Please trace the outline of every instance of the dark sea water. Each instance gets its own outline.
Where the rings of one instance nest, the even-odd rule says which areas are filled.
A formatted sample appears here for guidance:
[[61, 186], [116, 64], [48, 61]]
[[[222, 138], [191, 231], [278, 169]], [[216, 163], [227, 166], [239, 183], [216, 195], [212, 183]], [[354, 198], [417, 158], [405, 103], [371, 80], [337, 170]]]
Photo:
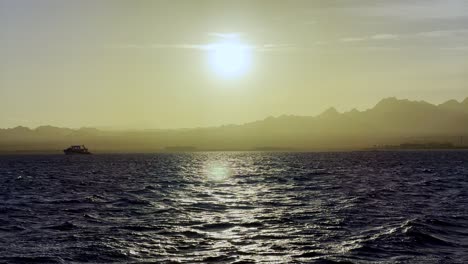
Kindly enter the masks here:
[[0, 262], [9, 263], [287, 263], [468, 263], [468, 152], [428, 152], [280, 153], [231, 152], [221, 153], [68, 156], [54, 155], [32, 156], [0, 156]]

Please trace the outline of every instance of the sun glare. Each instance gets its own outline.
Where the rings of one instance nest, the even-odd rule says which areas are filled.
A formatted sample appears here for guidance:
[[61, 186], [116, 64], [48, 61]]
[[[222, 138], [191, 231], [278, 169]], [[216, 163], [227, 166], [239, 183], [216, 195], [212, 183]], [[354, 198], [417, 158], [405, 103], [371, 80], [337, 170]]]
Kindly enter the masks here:
[[232, 175], [232, 171], [228, 165], [222, 162], [209, 162], [209, 163], [205, 165], [204, 172], [205, 170], [205, 176], [206, 176], [208, 180], [212, 181], [219, 182], [223, 181], [227, 179]]
[[240, 76], [246, 73], [249, 68], [250, 64], [251, 56], [251, 48], [237, 41], [231, 41], [220, 42], [214, 44], [210, 46], [209, 61], [210, 65], [215, 73], [223, 77], [231, 78]]

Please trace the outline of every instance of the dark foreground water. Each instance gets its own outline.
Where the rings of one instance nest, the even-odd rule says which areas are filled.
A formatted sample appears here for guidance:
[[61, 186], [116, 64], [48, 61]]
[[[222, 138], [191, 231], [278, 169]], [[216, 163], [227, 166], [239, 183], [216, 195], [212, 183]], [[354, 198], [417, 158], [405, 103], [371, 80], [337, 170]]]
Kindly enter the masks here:
[[130, 155], [58, 156], [0, 156], [0, 263], [136, 263], [140, 262], [173, 263], [468, 263], [468, 152], [436, 152], [281, 153], [209, 153]]

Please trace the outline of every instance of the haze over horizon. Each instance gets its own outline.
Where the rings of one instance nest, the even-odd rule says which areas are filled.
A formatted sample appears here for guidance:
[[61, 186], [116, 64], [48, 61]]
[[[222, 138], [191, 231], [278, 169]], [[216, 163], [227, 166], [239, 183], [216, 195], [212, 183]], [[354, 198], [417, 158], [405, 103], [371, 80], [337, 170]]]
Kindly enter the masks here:
[[209, 127], [230, 124], [242, 124], [280, 115], [315, 116], [332, 106], [342, 112], [356, 108], [362, 111], [373, 107], [380, 99], [394, 96], [412, 100], [424, 100], [434, 104], [440, 104], [450, 99], [465, 100], [468, 89], [468, 2], [460, 0], [438, 1], [324, 1], [141, 1], [59, 1], [3, 0], [0, 6], [0, 127], [51, 125], [61, 127], [96, 127], [150, 129]]
[[421, 101], [402, 100], [392, 97], [381, 100], [373, 107], [365, 111], [354, 110], [340, 113], [333, 107], [316, 116], [304, 116], [284, 115], [276, 117], [270, 117], [252, 122], [222, 126], [184, 129], [130, 130], [106, 130], [91, 128], [70, 129], [51, 126], [42, 126], [32, 129], [21, 127], [0, 130], [0, 153], [57, 153], [66, 145], [86, 144], [99, 153], [130, 152], [157, 152], [175, 149], [176, 150], [220, 151], [277, 150], [313, 151], [320, 150], [354, 150], [371, 148], [377, 146], [399, 145], [408, 143], [437, 144], [450, 147], [466, 148], [465, 138], [468, 138], [468, 97], [461, 102], [450, 100], [442, 104], [436, 105]]

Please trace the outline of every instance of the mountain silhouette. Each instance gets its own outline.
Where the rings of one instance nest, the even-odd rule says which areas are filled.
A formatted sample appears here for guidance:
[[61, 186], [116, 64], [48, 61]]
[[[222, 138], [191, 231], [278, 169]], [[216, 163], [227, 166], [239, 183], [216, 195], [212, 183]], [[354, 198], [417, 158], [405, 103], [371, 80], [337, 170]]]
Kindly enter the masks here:
[[85, 144], [95, 151], [126, 151], [147, 152], [168, 149], [176, 149], [180, 146], [206, 150], [295, 149], [293, 150], [348, 149], [364, 148], [376, 145], [397, 144], [408, 142], [451, 142], [458, 145], [462, 136], [468, 137], [468, 98], [460, 102], [453, 100], [437, 105], [422, 101], [413, 101], [392, 97], [381, 100], [373, 107], [364, 111], [353, 110], [340, 114], [333, 106], [317, 116], [303, 116], [285, 115], [243, 124], [204, 128], [127, 131], [104, 131], [93, 128], [72, 129], [49, 126], [41, 126], [35, 129], [20, 126], [8, 129], [0, 129], [0, 152], [17, 151], [39, 151], [44, 150], [57, 151], [73, 144]]
[[468, 99], [467, 97], [464, 101], [460, 102], [459, 102], [455, 100], [450, 100], [444, 103], [439, 105], [439, 108], [451, 111], [459, 112], [468, 113]]

